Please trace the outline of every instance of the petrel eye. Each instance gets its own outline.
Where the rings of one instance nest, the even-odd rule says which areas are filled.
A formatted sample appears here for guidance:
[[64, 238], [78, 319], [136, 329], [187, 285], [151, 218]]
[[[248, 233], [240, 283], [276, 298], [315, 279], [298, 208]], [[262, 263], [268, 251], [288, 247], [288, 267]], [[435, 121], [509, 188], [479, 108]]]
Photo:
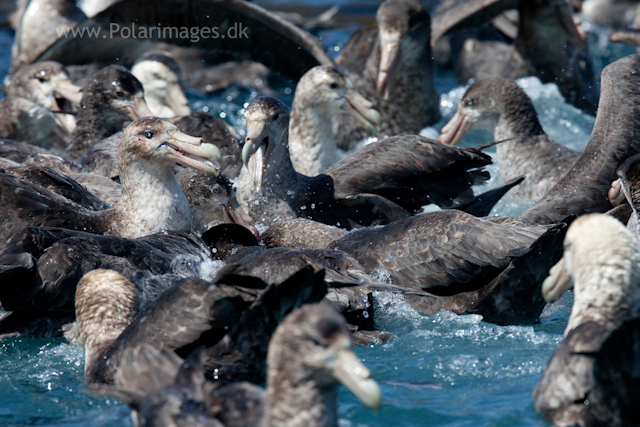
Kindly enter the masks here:
[[118, 91], [117, 90], [116, 95], [120, 98], [124, 97], [124, 92], [120, 91]]
[[317, 340], [313, 338], [310, 338], [310, 342], [314, 345], [317, 346], [321, 346], [322, 344]]
[[43, 77], [37, 77], [37, 79], [40, 83], [44, 83], [46, 79]]
[[144, 131], [143, 135], [148, 139], [152, 139], [154, 135], [155, 134], [151, 131], [148, 130]]
[[473, 105], [475, 101], [475, 99], [474, 98], [466, 100], [464, 104], [469, 107], [473, 106]]
[[340, 86], [337, 83], [333, 82], [331, 83], [329, 83], [328, 86], [332, 89], [336, 89]]
[[277, 113], [273, 116], [273, 120], [278, 120], [279, 116], [279, 113]]

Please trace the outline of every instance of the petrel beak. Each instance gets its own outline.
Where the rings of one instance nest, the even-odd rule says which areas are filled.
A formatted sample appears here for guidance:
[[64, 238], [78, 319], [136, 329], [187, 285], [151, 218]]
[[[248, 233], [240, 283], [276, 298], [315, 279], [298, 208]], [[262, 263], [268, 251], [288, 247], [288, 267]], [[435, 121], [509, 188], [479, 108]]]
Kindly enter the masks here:
[[172, 83], [167, 87], [166, 94], [166, 100], [169, 107], [179, 116], [185, 116], [191, 114], [191, 111], [188, 105], [188, 100], [185, 95], [179, 83]]
[[72, 133], [76, 124], [75, 115], [69, 114], [70, 110], [66, 104], [62, 103], [62, 108], [58, 101], [61, 97], [62, 98], [70, 103], [80, 104], [82, 97], [82, 88], [73, 84], [69, 79], [59, 79], [54, 82], [54, 86], [51, 95], [53, 102], [51, 110], [54, 114], [54, 119], [59, 126], [66, 130], [68, 134]]
[[150, 117], [154, 115], [149, 109], [144, 99], [142, 98], [136, 98], [132, 104], [128, 104], [123, 107], [128, 111], [129, 117], [133, 120], [143, 117]]
[[565, 272], [565, 258], [563, 257], [559, 262], [550, 269], [550, 274], [544, 281], [542, 285], [542, 293], [545, 300], [550, 303], [557, 301], [565, 292], [573, 287], [573, 282], [570, 276]]
[[202, 138], [190, 136], [176, 129], [167, 131], [170, 138], [168, 141], [163, 142], [162, 146], [169, 150], [169, 154], [166, 155], [167, 158], [183, 166], [201, 171], [207, 175], [216, 176], [220, 173], [221, 154], [218, 148], [213, 144], [203, 142]]
[[[255, 191], [260, 191], [265, 166], [270, 152], [271, 144], [268, 133], [265, 129], [265, 120], [247, 122], [247, 135], [244, 146], [242, 150], [242, 159], [245, 166], [253, 177]], [[249, 164], [251, 159], [253, 159], [253, 165]]]
[[381, 47], [381, 58], [378, 72], [378, 76], [376, 86], [378, 93], [383, 94], [384, 100], [388, 99], [389, 94], [388, 87], [388, 83], [399, 62], [402, 52], [400, 46], [400, 40], [386, 40], [381, 37], [380, 49]]
[[251, 216], [245, 212], [239, 204], [233, 195], [229, 203], [230, 204], [221, 204], [224, 213], [225, 223], [242, 225], [244, 227], [248, 229], [259, 239], [259, 234], [257, 230], [251, 223], [253, 220]]
[[358, 359], [354, 352], [350, 349], [343, 348], [339, 350], [337, 355], [334, 360], [333, 372], [335, 377], [362, 401], [367, 406], [373, 409], [378, 409], [381, 403], [381, 391], [379, 386], [376, 381], [370, 378], [370, 372]]
[[611, 183], [611, 187], [608, 192], [608, 197], [612, 205], [612, 206], [616, 207], [623, 203], [626, 198], [625, 194], [623, 190], [622, 178], [619, 178]]
[[381, 130], [382, 118], [379, 112], [373, 108], [373, 104], [353, 89], [349, 89], [345, 98], [346, 102], [346, 112], [354, 117], [364, 125], [369, 132], [376, 133]]
[[62, 79], [55, 82], [55, 86], [53, 90], [62, 97], [74, 103], [79, 104], [81, 101], [83, 95], [82, 92], [82, 88], [73, 84], [70, 80], [66, 79]]
[[468, 115], [461, 113], [459, 108], [453, 117], [442, 129], [442, 133], [437, 140], [446, 144], [457, 145], [473, 124]]

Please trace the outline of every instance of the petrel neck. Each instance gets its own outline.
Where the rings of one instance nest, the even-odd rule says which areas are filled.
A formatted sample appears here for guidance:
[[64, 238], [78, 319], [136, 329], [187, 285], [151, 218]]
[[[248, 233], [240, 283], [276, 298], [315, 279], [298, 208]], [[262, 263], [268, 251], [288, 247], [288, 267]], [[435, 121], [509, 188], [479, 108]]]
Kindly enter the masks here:
[[7, 100], [5, 104], [6, 109], [2, 114], [2, 120], [6, 123], [6, 127], [10, 130], [8, 134], [3, 131], [3, 137], [24, 141], [43, 147], [48, 147], [48, 139], [50, 131], [55, 121], [53, 113], [48, 109], [26, 98], [20, 97], [16, 97]]
[[324, 427], [337, 427], [337, 390], [335, 386], [330, 386], [323, 389], [313, 380], [306, 381], [301, 384], [295, 384], [295, 381], [283, 374], [275, 378], [270, 377], [267, 389], [268, 395], [266, 417], [266, 426], [271, 427], [313, 426]]
[[292, 163], [296, 171], [304, 175], [313, 177], [319, 174], [338, 160], [336, 141], [332, 128], [331, 117], [324, 110], [306, 105], [305, 100], [296, 97], [293, 102], [289, 132], [289, 150]]
[[122, 186], [122, 194], [120, 202], [115, 207], [120, 224], [117, 234], [123, 237], [136, 237], [166, 230], [191, 232], [191, 214], [188, 202], [175, 177], [170, 164], [159, 165], [142, 159], [124, 166], [120, 164], [120, 178]]
[[638, 315], [640, 311], [640, 286], [636, 286], [640, 281], [640, 255], [635, 250], [621, 245], [599, 265], [595, 268], [581, 269], [573, 283], [581, 283], [580, 288], [574, 294], [574, 303], [565, 334], [579, 325], [588, 321], [594, 321], [612, 330], [617, 327], [625, 320]]
[[527, 95], [518, 91], [516, 94], [512, 92], [507, 95], [514, 95], [509, 99], [503, 101], [502, 113], [494, 131], [494, 136], [495, 140], [501, 140], [525, 136], [543, 135], [544, 131], [539, 121], [536, 110]]
[[289, 133], [287, 128], [276, 141], [275, 139], [272, 150], [266, 165], [263, 177], [263, 186], [280, 185], [284, 185], [288, 182], [293, 182], [297, 180], [298, 175], [295, 170], [292, 163], [289, 151]]

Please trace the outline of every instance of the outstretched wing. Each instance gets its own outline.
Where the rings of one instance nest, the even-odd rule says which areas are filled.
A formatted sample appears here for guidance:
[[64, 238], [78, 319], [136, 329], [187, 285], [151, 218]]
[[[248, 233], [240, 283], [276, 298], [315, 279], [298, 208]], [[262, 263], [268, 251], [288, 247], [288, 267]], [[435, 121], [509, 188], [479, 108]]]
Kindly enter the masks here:
[[444, 296], [480, 289], [509, 264], [511, 257], [525, 252], [543, 231], [519, 227], [502, 225], [455, 210], [450, 210], [423, 214], [385, 226], [353, 231], [330, 246], [349, 253], [360, 262], [367, 271], [382, 267], [389, 271], [394, 284], [410, 288], [418, 288], [435, 295]]
[[155, 43], [163, 42], [188, 48], [194, 48], [228, 54], [237, 59], [249, 59], [262, 63], [271, 69], [297, 81], [307, 70], [317, 65], [332, 65], [333, 61], [318, 40], [310, 34], [270, 12], [249, 2], [236, 0], [128, 0], [116, 3], [92, 18], [81, 23], [42, 54], [38, 60], [53, 60], [66, 64], [86, 64], [95, 62], [119, 64], [127, 66], [144, 53]]
[[327, 169], [324, 173], [333, 179], [335, 198], [340, 199], [352, 195], [362, 193], [378, 194], [398, 204], [409, 211], [414, 211], [427, 204], [434, 203], [443, 208], [448, 208], [469, 202], [474, 198], [471, 186], [480, 184], [489, 179], [489, 173], [480, 168], [492, 163], [490, 157], [477, 150], [456, 147], [416, 135], [402, 135], [385, 139], [368, 145]]

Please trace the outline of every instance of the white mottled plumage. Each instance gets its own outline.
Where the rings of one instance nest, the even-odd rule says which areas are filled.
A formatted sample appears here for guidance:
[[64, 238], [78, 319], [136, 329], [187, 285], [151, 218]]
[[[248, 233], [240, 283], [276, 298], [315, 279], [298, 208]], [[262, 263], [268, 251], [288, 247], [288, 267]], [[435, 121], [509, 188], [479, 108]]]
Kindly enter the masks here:
[[202, 139], [187, 135], [179, 131], [175, 125], [163, 119], [152, 117], [145, 117], [135, 121], [125, 129], [119, 148], [118, 159], [121, 187], [121, 196], [118, 203], [110, 209], [98, 210], [89, 209], [41, 186], [0, 171], [0, 193], [5, 203], [5, 215], [0, 215], [0, 243], [25, 226], [56, 226], [121, 237], [134, 238], [167, 230], [188, 232], [192, 231], [192, 216], [188, 202], [177, 181], [172, 168], [177, 164], [200, 171], [211, 176], [219, 172], [220, 152], [214, 145], [202, 143]]
[[550, 276], [543, 284], [543, 293], [548, 300], [556, 299], [573, 284], [575, 297], [572, 311], [564, 335], [582, 323], [593, 321], [610, 329], [614, 329], [627, 319], [640, 314], [640, 243], [621, 222], [611, 216], [599, 214], [591, 214], [576, 219], [569, 229], [565, 238], [565, 252], [561, 261], [552, 268]]
[[331, 117], [340, 114], [350, 114], [373, 132], [381, 126], [381, 115], [373, 108], [373, 104], [360, 95], [355, 89], [351, 81], [342, 73], [334, 67], [328, 66], [317, 66], [308, 71], [300, 80], [297, 85], [291, 111], [291, 119], [289, 129], [289, 151], [293, 165], [297, 172], [307, 176], [316, 176], [338, 161], [340, 156], [338, 152], [336, 140], [332, 126]]
[[133, 123], [125, 130], [119, 151], [118, 162], [122, 187], [122, 195], [120, 201], [114, 208], [117, 219], [114, 223], [114, 229], [108, 233], [122, 237], [135, 237], [165, 230], [182, 231], [191, 231], [191, 214], [188, 202], [177, 181], [172, 169], [178, 158], [165, 147], [163, 141], [170, 141], [174, 137], [201, 144], [201, 139], [182, 134], [174, 125], [167, 121], [154, 118], [143, 118]]
[[152, 51], [137, 60], [130, 72], [143, 84], [145, 100], [153, 115], [164, 118], [170, 118], [192, 114], [188, 105], [188, 101], [182, 89], [181, 82], [181, 71], [177, 62], [166, 53], [158, 51]]

